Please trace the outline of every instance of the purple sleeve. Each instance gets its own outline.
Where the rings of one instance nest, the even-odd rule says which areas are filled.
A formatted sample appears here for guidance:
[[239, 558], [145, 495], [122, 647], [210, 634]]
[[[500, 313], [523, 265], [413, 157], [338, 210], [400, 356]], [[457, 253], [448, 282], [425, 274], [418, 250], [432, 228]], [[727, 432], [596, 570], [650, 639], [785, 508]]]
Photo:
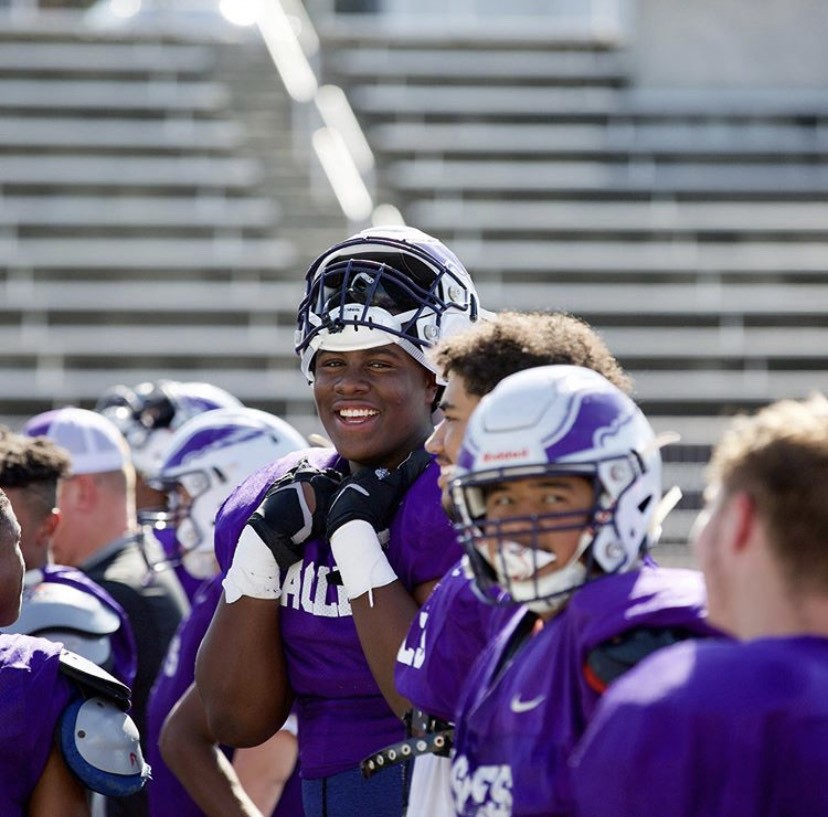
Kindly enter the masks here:
[[492, 633], [515, 613], [518, 607], [500, 608], [485, 604], [476, 597], [459, 561], [439, 582], [413, 621], [407, 637], [398, 654], [395, 669], [395, 680], [398, 690], [417, 707], [432, 715], [447, 721], [453, 721], [460, 691], [473, 665], [489, 641]]
[[220, 580], [216, 578], [203, 583], [194, 596], [191, 612], [181, 624], [171, 642], [164, 661], [151, 691], [147, 707], [146, 730], [147, 760], [152, 768], [152, 779], [146, 788], [152, 814], [174, 814], [178, 817], [202, 817], [203, 813], [164, 761], [159, 748], [159, 738], [166, 717], [193, 681], [196, 653], [211, 620], [221, 592]]
[[828, 680], [828, 640], [797, 641], [776, 638], [743, 645], [722, 640], [690, 641], [665, 649], [647, 659], [609, 688], [571, 762], [575, 795], [581, 817], [628, 817], [655, 814], [665, 817], [726, 817], [737, 814], [828, 814], [828, 788], [824, 780], [828, 761], [828, 704], [824, 693]]
[[58, 671], [61, 646], [47, 640], [23, 635], [0, 635], [0, 814], [7, 815], [24, 814], [24, 805], [41, 775], [54, 742], [54, 731], [65, 706], [78, 694], [73, 684]]
[[440, 467], [433, 460], [408, 491], [391, 524], [388, 552], [389, 561], [403, 584], [410, 590], [424, 583], [441, 578], [463, 554], [457, 539], [456, 534], [441, 505], [441, 492], [437, 482]]

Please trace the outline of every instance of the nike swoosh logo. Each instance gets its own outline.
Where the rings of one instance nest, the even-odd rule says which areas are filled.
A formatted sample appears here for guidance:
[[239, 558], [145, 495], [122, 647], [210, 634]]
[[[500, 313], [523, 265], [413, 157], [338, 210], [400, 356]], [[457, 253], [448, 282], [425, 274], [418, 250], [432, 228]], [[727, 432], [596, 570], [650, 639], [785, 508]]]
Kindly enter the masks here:
[[541, 695], [536, 698], [530, 700], [524, 701], [520, 699], [520, 695], [515, 695], [510, 704], [510, 708], [514, 713], [519, 714], [527, 712], [532, 710], [539, 706], [545, 699], [546, 695]]

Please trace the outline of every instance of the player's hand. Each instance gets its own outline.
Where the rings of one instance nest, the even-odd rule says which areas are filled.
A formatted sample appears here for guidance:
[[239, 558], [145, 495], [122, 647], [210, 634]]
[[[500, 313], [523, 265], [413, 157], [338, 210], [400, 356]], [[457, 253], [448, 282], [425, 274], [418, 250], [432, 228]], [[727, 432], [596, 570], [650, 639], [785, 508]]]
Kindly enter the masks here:
[[247, 522], [272, 552], [283, 575], [290, 566], [302, 559], [306, 542], [324, 532], [326, 516], [331, 497], [336, 493], [343, 476], [335, 469], [321, 469], [303, 459], [274, 483], [268, 490], [261, 504]]
[[416, 449], [395, 470], [367, 468], [344, 480], [331, 501], [327, 519], [327, 534], [329, 539], [340, 528], [347, 523], [356, 520], [368, 522], [377, 533], [385, 532], [399, 503], [408, 489], [425, 470], [432, 458], [424, 449]]

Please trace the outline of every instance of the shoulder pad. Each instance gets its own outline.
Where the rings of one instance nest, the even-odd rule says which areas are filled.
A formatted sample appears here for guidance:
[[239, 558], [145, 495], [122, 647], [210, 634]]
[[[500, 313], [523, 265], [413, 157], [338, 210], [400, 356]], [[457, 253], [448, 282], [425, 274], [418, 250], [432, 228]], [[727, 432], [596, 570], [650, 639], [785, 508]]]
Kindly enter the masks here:
[[88, 699], [78, 698], [67, 707], [60, 719], [60, 747], [67, 765], [87, 788], [110, 797], [124, 797], [138, 792], [150, 776], [150, 768], [145, 762], [141, 750], [138, 730], [131, 718], [109, 701], [99, 697], [93, 697]]
[[107, 666], [112, 656], [112, 647], [110, 636], [118, 630], [121, 623], [117, 614], [102, 603], [98, 598], [71, 585], [50, 581], [44, 581], [24, 591], [20, 616], [14, 624], [4, 629], [5, 632], [44, 637], [52, 641], [60, 641], [69, 649], [82, 655], [97, 664]]
[[649, 629], [639, 627], [600, 644], [588, 654], [584, 670], [587, 681], [592, 688], [601, 693], [615, 680], [649, 655], [662, 648], [686, 639], [693, 636], [688, 631], [678, 628]]
[[35, 634], [44, 630], [54, 628], [75, 630], [96, 635], [106, 635], [116, 632], [120, 625], [119, 617], [92, 594], [84, 592], [75, 587], [57, 582], [43, 582], [24, 592], [21, 615], [12, 627], [6, 628], [6, 631], [24, 634]]
[[65, 676], [71, 679], [81, 688], [85, 695], [98, 695], [112, 702], [125, 712], [130, 707], [130, 689], [113, 676], [91, 661], [77, 654], [64, 649], [61, 652], [59, 660], [59, 671]]

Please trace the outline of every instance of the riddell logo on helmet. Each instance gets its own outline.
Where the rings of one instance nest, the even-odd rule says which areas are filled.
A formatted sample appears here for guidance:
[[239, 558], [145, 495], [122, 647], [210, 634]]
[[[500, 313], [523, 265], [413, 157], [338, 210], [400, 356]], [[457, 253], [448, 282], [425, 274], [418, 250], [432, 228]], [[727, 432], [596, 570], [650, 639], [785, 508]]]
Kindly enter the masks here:
[[494, 462], [501, 462], [524, 458], [528, 456], [529, 450], [525, 448], [517, 451], [505, 451], [494, 453], [485, 453], [482, 460], [487, 463]]

